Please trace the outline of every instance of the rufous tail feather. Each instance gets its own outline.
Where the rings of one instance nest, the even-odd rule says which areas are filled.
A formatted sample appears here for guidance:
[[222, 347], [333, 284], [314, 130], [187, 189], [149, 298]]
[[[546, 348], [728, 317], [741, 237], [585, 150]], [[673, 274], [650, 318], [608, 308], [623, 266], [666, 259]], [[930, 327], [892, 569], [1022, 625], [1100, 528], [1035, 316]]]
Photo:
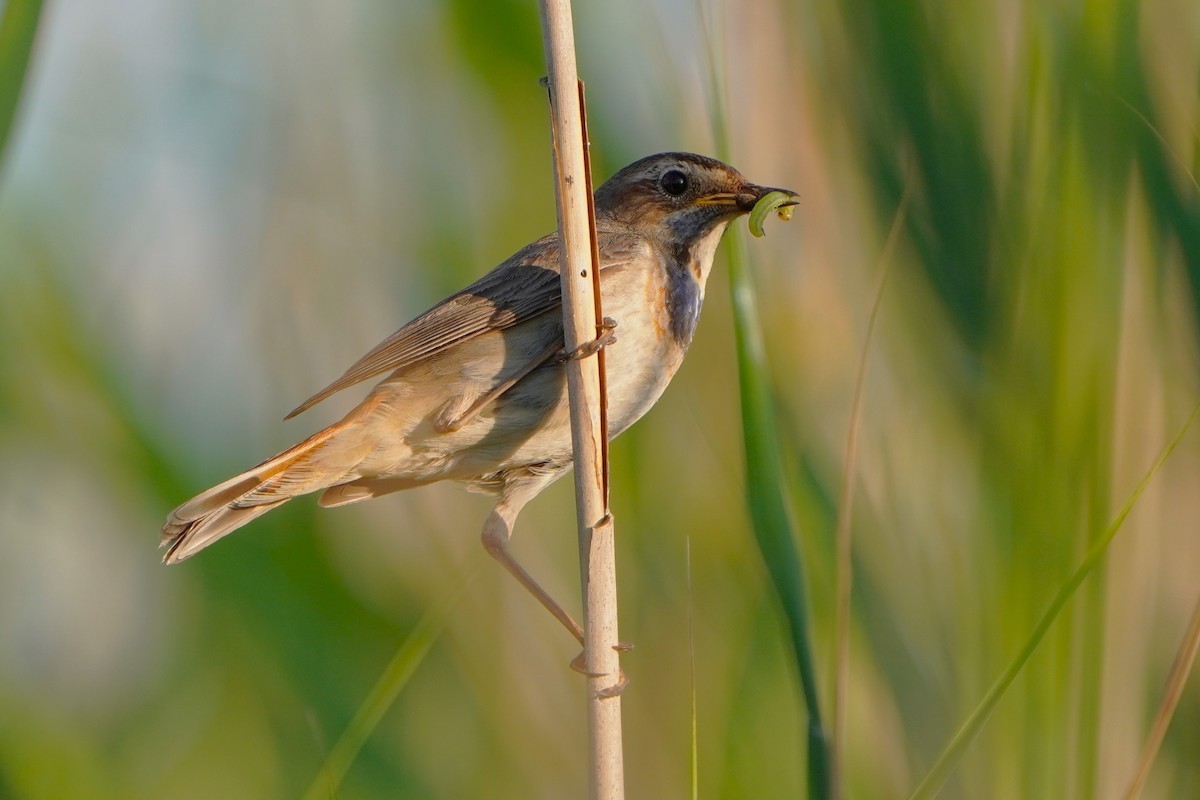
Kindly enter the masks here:
[[364, 455], [367, 443], [357, 444], [342, 437], [334, 438], [357, 420], [347, 418], [260, 464], [194, 497], [170, 513], [162, 530], [162, 547], [167, 549], [163, 562], [171, 564], [185, 560], [226, 535], [293, 497], [357, 478], [351, 471]]

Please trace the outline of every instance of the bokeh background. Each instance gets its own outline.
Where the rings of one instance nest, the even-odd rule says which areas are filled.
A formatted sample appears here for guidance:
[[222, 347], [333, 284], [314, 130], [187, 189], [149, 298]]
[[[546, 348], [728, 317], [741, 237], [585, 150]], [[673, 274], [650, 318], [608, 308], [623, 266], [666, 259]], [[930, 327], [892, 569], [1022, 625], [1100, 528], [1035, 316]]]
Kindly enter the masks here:
[[[461, 591], [434, 644], [333, 795], [342, 798], [558, 798], [583, 796], [586, 759], [581, 680], [566, 667], [575, 645], [478, 546], [489, 500], [446, 484], [330, 512], [297, 500], [178, 568], [159, 565], [158, 528], [170, 507], [334, 420], [362, 394], [356, 388], [285, 424], [280, 417], [394, 329], [555, 225], [538, 13], [532, 2], [58, 0], [46, 4], [0, 182], [0, 790], [2, 798], [280, 798], [301, 796], [395, 651], [429, 610]], [[801, 191], [794, 220], [749, 243], [798, 543], [805, 557], [822, 696], [831, 696], [834, 523], [855, 379], [888, 231], [910, 186], [869, 359], [853, 518], [855, 576], [845, 766], [849, 797], [902, 797], [919, 781], [1199, 397], [1200, 188], [1200, 5], [1191, 0], [917, 0], [757, 0], [753, 2], [577, 2], [576, 25], [598, 180], [637, 157], [669, 148], [715, 153], [714, 112], [730, 127], [730, 158], [750, 179]], [[659, 406], [612, 448], [623, 636], [638, 647], [624, 659], [626, 767], [630, 798], [686, 797], [695, 724], [700, 797], [793, 797], [804, 793], [804, 711], [786, 632], [748, 523], [728, 276], [719, 264], [692, 354]], [[1157, 475], [1115, 540], [1104, 568], [1085, 583], [947, 783], [947, 797], [1119, 797], [1131, 778], [1171, 662], [1200, 593], [1200, 431], [1192, 431]], [[515, 549], [553, 592], [578, 607], [571, 482], [556, 485], [523, 513]], [[1190, 680], [1146, 788], [1148, 798], [1200, 797], [1200, 682]]]

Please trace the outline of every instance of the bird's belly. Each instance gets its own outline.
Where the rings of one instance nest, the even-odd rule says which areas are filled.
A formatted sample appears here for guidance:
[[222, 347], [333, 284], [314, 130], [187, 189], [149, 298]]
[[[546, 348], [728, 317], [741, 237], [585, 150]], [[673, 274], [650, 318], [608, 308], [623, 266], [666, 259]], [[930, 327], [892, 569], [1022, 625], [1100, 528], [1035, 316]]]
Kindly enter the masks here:
[[[565, 363], [552, 360], [535, 369], [478, 412], [460, 430], [439, 432], [432, 424], [437, 408], [424, 401], [420, 411], [411, 404], [419, 398], [486, 391], [488, 382], [510, 358], [502, 348], [483, 358], [484, 344], [465, 343], [465, 350], [480, 349], [480, 353], [446, 352], [447, 363], [495, 361], [495, 373], [477, 369], [473, 375], [408, 375], [395, 389], [408, 397], [396, 397], [387, 404], [398, 413], [392, 420], [376, 418], [381, 427], [375, 437], [382, 445], [363, 468], [374, 475], [420, 476], [420, 480], [468, 479], [530, 464], [567, 465], [571, 460], [571, 439]], [[659, 270], [629, 271], [616, 276], [604, 286], [604, 314], [616, 320], [616, 341], [605, 348], [609, 433], [612, 438], [630, 427], [656, 403], [682, 362], [701, 300], [698, 286], [687, 310], [691, 320], [685, 320], [688, 336], [681, 339], [678, 312], [680, 301]], [[514, 329], [505, 333], [507, 348], [517, 348], [520, 335]]]

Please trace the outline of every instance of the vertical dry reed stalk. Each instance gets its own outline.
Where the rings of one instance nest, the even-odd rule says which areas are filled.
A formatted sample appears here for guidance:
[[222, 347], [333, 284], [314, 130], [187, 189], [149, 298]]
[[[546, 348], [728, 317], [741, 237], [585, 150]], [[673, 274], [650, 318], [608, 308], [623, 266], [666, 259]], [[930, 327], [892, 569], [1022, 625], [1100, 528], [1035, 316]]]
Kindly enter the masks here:
[[[590, 795], [596, 800], [618, 800], [624, 796], [620, 692], [621, 675], [618, 652], [614, 528], [607, 510], [607, 435], [604, 424], [603, 350], [596, 357], [568, 361], [567, 372], [571, 413], [585, 630], [584, 661], [587, 685], [590, 754]], [[565, 342], [568, 353], [598, 337], [599, 304], [598, 262], [581, 88], [577, 75], [570, 0], [542, 0], [540, 5], [551, 105], [556, 177]]]

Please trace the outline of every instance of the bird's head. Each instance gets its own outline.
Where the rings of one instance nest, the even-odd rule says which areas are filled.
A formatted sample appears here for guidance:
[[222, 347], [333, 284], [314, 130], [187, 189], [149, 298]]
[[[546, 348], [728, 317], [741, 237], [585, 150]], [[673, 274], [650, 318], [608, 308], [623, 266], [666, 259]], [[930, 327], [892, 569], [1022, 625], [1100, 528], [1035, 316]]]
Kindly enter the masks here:
[[595, 198], [597, 216], [637, 228], [642, 234], [682, 242], [693, 242], [723, 228], [730, 221], [740, 215], [749, 213], [760, 198], [772, 191], [782, 191], [795, 197], [796, 193], [790, 190], [759, 186], [748, 181], [735, 169], [715, 159], [690, 153], [672, 152], [648, 156], [618, 171], [596, 191]]

